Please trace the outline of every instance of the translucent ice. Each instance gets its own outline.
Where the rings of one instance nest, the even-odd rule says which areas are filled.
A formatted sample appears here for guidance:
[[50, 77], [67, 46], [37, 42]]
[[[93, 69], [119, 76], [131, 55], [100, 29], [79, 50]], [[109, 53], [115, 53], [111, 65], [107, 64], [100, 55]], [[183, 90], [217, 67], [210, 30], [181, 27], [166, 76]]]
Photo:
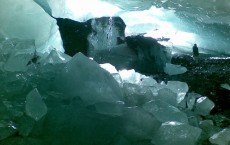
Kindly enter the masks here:
[[123, 81], [124, 82], [136, 84], [140, 83], [142, 76], [142, 75], [136, 72], [134, 71], [136, 70], [131, 69], [133, 70], [123, 70], [119, 71], [119, 73]]
[[4, 66], [4, 69], [8, 71], [26, 71], [27, 69], [28, 62], [32, 59], [35, 53], [35, 41], [33, 40], [18, 40], [12, 39], [14, 40], [9, 40], [13, 44], [5, 46], [4, 51], [6, 59], [6, 62]]
[[116, 68], [112, 65], [108, 63], [103, 63], [105, 64], [100, 64], [101, 67], [106, 70], [111, 74], [112, 74], [112, 75], [117, 82], [118, 82], [121, 87], [122, 85], [122, 80]]
[[81, 53], [77, 53], [65, 66], [61, 72], [56, 78], [54, 82], [54, 90], [55, 90], [62, 93], [66, 95], [66, 98], [69, 98], [80, 97], [86, 105], [92, 105], [96, 103], [105, 102], [113, 102], [122, 101], [122, 93], [118, 83], [116, 81], [110, 73], [102, 68], [94, 61], [89, 59]]
[[162, 101], [158, 100], [154, 100], [149, 102], [145, 104], [144, 104], [143, 108], [148, 112], [149, 112], [155, 116], [159, 121], [163, 123], [166, 122], [171, 121], [175, 121], [183, 123], [188, 123], [188, 120], [186, 114], [182, 112], [178, 109], [177, 108]]
[[164, 72], [169, 75], [176, 75], [184, 73], [187, 71], [187, 68], [183, 67], [179, 65], [169, 64], [171, 63], [166, 63], [166, 65], [164, 69]]
[[150, 114], [146, 111], [139, 107], [130, 107], [125, 110], [124, 117], [124, 127], [126, 136], [132, 140], [149, 139], [151, 138], [153, 134], [157, 131], [160, 126], [160, 122], [152, 115]]
[[[13, 38], [26, 39], [34, 39], [35, 41], [35, 45], [38, 50], [46, 49], [47, 47], [52, 46], [58, 49], [60, 49], [59, 48], [63, 50], [63, 46], [61, 44], [62, 41], [56, 24], [56, 20], [51, 17], [46, 13], [42, 10], [42, 8], [33, 1], [29, 0], [23, 0], [15, 2], [14, 0], [1, 0], [0, 5], [1, 6], [0, 13], [0, 26], [1, 24], [0, 33], [2, 33], [3, 34], [5, 38], [9, 38], [9, 39]], [[6, 12], [10, 11], [10, 13]]]
[[214, 108], [215, 104], [207, 97], [203, 97], [205, 96], [198, 98], [196, 101], [194, 112], [200, 115], [201, 115], [205, 116], [209, 114], [212, 109]]
[[193, 109], [194, 109], [196, 101], [200, 96], [201, 98], [201, 95], [196, 93], [188, 93], [186, 100], [187, 104], [186, 102], [188, 109], [192, 110]]
[[26, 114], [32, 118], [37, 121], [41, 119], [45, 114], [46, 116], [47, 111], [47, 107], [45, 103], [43, 102], [42, 98], [37, 89], [32, 90], [27, 96], [26, 99], [25, 111], [26, 109]]
[[230, 143], [230, 128], [226, 128], [221, 131], [215, 134], [209, 138], [209, 141], [214, 144], [221, 145], [229, 145]]
[[148, 86], [151, 87], [156, 85], [157, 81], [155, 80], [151, 77], [143, 77], [140, 83], [140, 85], [144, 86]]
[[144, 104], [149, 101], [153, 99], [153, 96], [151, 90], [147, 87], [141, 86], [135, 85], [137, 84], [124, 83], [123, 88], [124, 94], [124, 98], [126, 106], [139, 106]]
[[153, 138], [152, 143], [154, 143], [156, 145], [195, 145], [200, 135], [202, 130], [196, 127], [190, 126], [190, 125], [177, 122], [166, 122], [162, 124], [160, 128], [156, 134]]
[[179, 103], [183, 100], [185, 96], [188, 91], [189, 88], [188, 87], [187, 83], [178, 81], [168, 81], [167, 86], [167, 88], [171, 89], [171, 90], [177, 94], [177, 103]]
[[59, 51], [54, 49], [54, 50], [51, 51], [48, 56], [41, 60], [40, 63], [44, 65], [49, 64], [64, 63], [68, 62], [71, 58], [71, 57]]
[[167, 88], [162, 88], [164, 89], [160, 89], [158, 92], [157, 98], [160, 100], [161, 100], [168, 103], [169, 104], [176, 107], [178, 105], [177, 100], [177, 94], [175, 93], [171, 90]]

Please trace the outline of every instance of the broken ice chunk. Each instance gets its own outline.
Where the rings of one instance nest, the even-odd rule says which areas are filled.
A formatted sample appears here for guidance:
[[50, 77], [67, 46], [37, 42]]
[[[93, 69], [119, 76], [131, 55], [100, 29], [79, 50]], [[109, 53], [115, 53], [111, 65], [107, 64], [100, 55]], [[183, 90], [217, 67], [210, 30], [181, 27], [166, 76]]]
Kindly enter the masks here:
[[201, 97], [197, 99], [196, 102], [194, 112], [200, 115], [201, 115], [205, 116], [209, 114], [212, 109], [213, 109], [215, 105], [209, 98], [205, 97]]
[[136, 70], [131, 69], [133, 70], [123, 70], [119, 71], [119, 73], [121, 77], [123, 82], [126, 83], [124, 82], [128, 83], [139, 84], [142, 78], [142, 75], [136, 72], [134, 71]]
[[40, 61], [40, 63], [44, 65], [49, 64], [65, 63], [69, 61], [71, 58], [71, 57], [65, 54], [54, 49], [54, 50], [51, 51], [47, 57]]
[[145, 86], [149, 86], [150, 87], [155, 86], [156, 83], [157, 85], [157, 81], [155, 80], [151, 77], [143, 77], [141, 80], [140, 85]]
[[188, 109], [192, 110], [193, 109], [194, 109], [197, 98], [201, 97], [201, 95], [196, 93], [188, 93], [186, 100]]
[[114, 116], [121, 116], [123, 113], [124, 106], [124, 102], [120, 101], [117, 101], [119, 102], [111, 103], [105, 102], [97, 103], [94, 105], [96, 109], [97, 112], [102, 114]]
[[125, 135], [131, 140], [138, 140], [147, 139], [151, 139], [152, 135], [153, 134], [158, 130], [160, 126], [160, 122], [152, 115], [140, 107], [128, 107], [130, 108], [126, 108], [124, 115], [124, 121]]
[[177, 93], [177, 103], [179, 103], [183, 100], [185, 96], [188, 91], [189, 88], [188, 87], [187, 83], [178, 81], [168, 81], [167, 86], [167, 88], [171, 89], [173, 92]]
[[164, 72], [169, 75], [176, 75], [184, 73], [187, 71], [187, 68], [179, 65], [175, 65], [170, 63], [166, 63], [166, 65], [164, 69]]
[[27, 65], [29, 61], [33, 58], [34, 54], [29, 52], [25, 52], [19, 51], [21, 52], [17, 52], [11, 53], [11, 54], [9, 58], [5, 64], [4, 67], [5, 70], [10, 71], [26, 71], [27, 69]]
[[209, 138], [209, 140], [212, 144], [223, 145], [229, 145], [230, 143], [230, 128], [226, 128], [221, 131], [215, 134]]
[[35, 41], [33, 40], [23, 40], [16, 42], [16, 43], [12, 49], [7, 55], [9, 55], [9, 57], [6, 62], [4, 66], [4, 69], [8, 71], [25, 71], [27, 70], [27, 66], [28, 62], [32, 59], [35, 53]]
[[175, 93], [171, 90], [167, 88], [164, 88], [158, 91], [158, 93], [157, 98], [162, 101], [166, 102], [171, 105], [176, 107], [178, 105], [177, 100], [177, 94]]
[[221, 130], [219, 127], [215, 126], [214, 125], [213, 121], [211, 120], [202, 120], [204, 121], [200, 121], [199, 126], [200, 129], [201, 127], [202, 131], [200, 139], [202, 140], [206, 140], [208, 139], [213, 135]]
[[113, 103], [119, 101], [123, 101], [123, 95], [118, 83], [116, 81], [111, 74], [99, 66], [99, 64], [83, 55], [82, 53], [77, 53], [77, 54], [73, 56], [73, 57], [65, 66], [58, 76], [55, 78], [53, 86], [55, 91], [62, 93], [66, 95], [66, 98], [69, 98], [80, 97], [83, 101], [85, 105], [91, 105], [102, 102], [108, 102]]
[[118, 82], [121, 87], [122, 85], [122, 80], [118, 72], [114, 66], [108, 63], [103, 63], [105, 64], [100, 64], [101, 67], [106, 70], [111, 74], [112, 74], [112, 75], [117, 82]]
[[149, 101], [153, 99], [153, 96], [151, 90], [147, 87], [137, 85], [128, 83], [124, 83], [123, 88], [124, 94], [124, 98], [126, 106], [139, 106], [144, 104]]
[[32, 118], [37, 121], [41, 119], [45, 114], [46, 116], [47, 111], [47, 107], [45, 103], [43, 102], [42, 98], [37, 89], [32, 90], [27, 96], [26, 99], [25, 111], [26, 109], [26, 114]]
[[117, 69], [112, 65], [108, 63], [103, 63], [105, 64], [100, 64], [101, 67], [106, 70], [112, 74], [114, 73], [118, 73]]
[[143, 105], [144, 111], [145, 109], [148, 113], [149, 112], [155, 116], [159, 121], [163, 123], [169, 121], [175, 121], [188, 124], [188, 120], [186, 114], [180, 111], [180, 110], [173, 106], [168, 104], [168, 103], [158, 100], [153, 100]]
[[195, 145], [200, 135], [202, 130], [196, 127], [190, 126], [190, 125], [177, 122], [166, 122], [162, 124], [160, 128], [155, 135], [152, 140], [152, 143], [156, 145]]

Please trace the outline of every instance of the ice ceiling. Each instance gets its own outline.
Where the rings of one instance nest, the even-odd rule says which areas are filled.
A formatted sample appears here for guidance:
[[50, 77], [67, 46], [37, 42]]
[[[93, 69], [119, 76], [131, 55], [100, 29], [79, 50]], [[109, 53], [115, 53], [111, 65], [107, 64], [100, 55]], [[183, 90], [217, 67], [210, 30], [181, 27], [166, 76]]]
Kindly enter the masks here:
[[230, 45], [230, 25], [230, 1], [226, 0], [192, 0], [114, 0], [58, 0], [21, 0], [16, 2], [13, 0], [1, 0], [0, 5], [0, 37], [5, 38], [35, 39], [36, 45], [41, 51], [47, 51], [53, 47], [60, 50], [63, 50], [62, 43], [56, 22], [50, 15], [56, 17], [69, 18], [78, 21], [85, 21], [91, 18], [105, 16], [120, 16], [126, 24], [126, 35], [145, 33], [146, 36], [150, 36], [156, 38], [170, 38], [170, 41], [160, 42], [174, 49], [182, 50], [189, 53], [193, 44], [197, 43], [201, 50], [206, 53], [225, 54], [230, 55], [229, 47]]

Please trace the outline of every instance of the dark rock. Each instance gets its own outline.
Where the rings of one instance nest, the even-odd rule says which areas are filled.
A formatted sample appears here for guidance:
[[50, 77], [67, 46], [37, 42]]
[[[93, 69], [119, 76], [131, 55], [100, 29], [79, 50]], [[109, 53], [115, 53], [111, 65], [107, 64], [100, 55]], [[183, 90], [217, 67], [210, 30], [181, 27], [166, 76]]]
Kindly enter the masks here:
[[86, 55], [87, 55], [88, 42], [87, 38], [88, 36], [92, 31], [91, 22], [89, 21], [83, 22], [79, 22], [68, 19], [58, 18], [56, 18], [57, 22], [57, 24], [59, 27], [59, 29], [63, 43], [63, 46], [65, 50], [65, 53], [71, 56], [75, 55], [76, 53], [81, 52]]
[[[78, 22], [73, 20], [60, 18], [56, 18], [60, 33], [61, 33], [61, 37], [63, 41], [63, 45], [65, 50], [65, 53], [71, 56], [75, 55], [76, 53], [81, 52], [85, 55], [88, 55], [89, 48], [93, 46], [94, 47], [90, 49], [100, 49], [97, 47], [101, 47], [105, 45], [109, 47], [108, 43], [113, 44], [120, 44], [125, 42], [123, 42], [125, 35], [124, 37], [125, 24], [121, 18], [119, 17], [103, 17], [99, 18], [91, 19], [85, 22]], [[105, 36], [107, 41], [102, 41], [98, 38], [104, 38]], [[95, 47], [95, 43], [92, 43], [92, 39], [96, 41], [98, 41], [96, 46]], [[114, 32], [118, 34], [116, 35], [112, 34], [112, 32]], [[110, 40], [115, 39], [114, 43]], [[104, 36], [99, 35], [104, 33]], [[102, 31], [101, 33], [98, 31]], [[108, 29], [108, 31], [105, 30]], [[113, 38], [110, 37], [112, 36]]]
[[150, 73], [163, 72], [164, 70], [164, 68], [167, 62], [170, 62], [171, 56], [171, 52], [164, 46], [158, 43], [157, 40], [150, 37], [146, 37], [139, 35], [135, 36], [130, 36], [126, 37], [126, 40], [128, 47], [135, 51], [138, 57], [138, 70], [142, 71], [140, 72]]

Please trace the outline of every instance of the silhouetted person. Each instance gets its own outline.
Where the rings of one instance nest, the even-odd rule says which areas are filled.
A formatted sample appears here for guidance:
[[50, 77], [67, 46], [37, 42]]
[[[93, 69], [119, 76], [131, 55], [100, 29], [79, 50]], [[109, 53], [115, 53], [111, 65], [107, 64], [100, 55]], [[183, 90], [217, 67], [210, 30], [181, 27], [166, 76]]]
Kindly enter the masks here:
[[198, 44], [194, 44], [193, 49], [193, 59], [194, 59], [196, 63], [198, 63], [199, 51], [197, 45]]

